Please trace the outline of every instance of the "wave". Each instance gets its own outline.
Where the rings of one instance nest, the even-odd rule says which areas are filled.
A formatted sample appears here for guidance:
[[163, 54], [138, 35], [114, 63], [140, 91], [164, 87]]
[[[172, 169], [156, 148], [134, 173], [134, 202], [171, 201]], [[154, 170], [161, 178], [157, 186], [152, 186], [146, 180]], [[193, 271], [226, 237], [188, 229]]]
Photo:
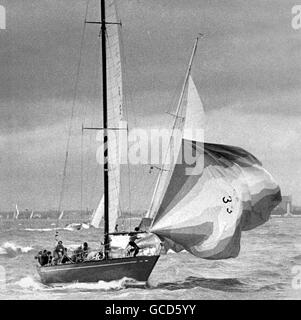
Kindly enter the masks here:
[[46, 228], [27, 228], [23, 229], [26, 231], [35, 232], [48, 232], [61, 230], [72, 231], [80, 230], [85, 229], [89, 229], [90, 227], [90, 226], [84, 223], [82, 224], [72, 224], [68, 225], [65, 227]]
[[290, 259], [290, 261], [296, 264], [297, 262], [299, 264], [301, 261], [301, 254], [297, 254], [299, 255], [292, 256]]
[[64, 228], [63, 228], [64, 230], [73, 231], [78, 231], [84, 229], [89, 229], [90, 227], [91, 226], [85, 223], [73, 223], [68, 225]]
[[65, 228], [34, 228], [36, 229], [28, 228], [23, 229], [26, 231], [37, 232], [49, 232], [58, 230], [62, 230]]
[[187, 253], [189, 252], [187, 250], [183, 250], [179, 252], [175, 252], [174, 250], [170, 249], [169, 248], [166, 254], [169, 254], [167, 255], [172, 254]]
[[292, 236], [290, 233], [285, 233], [273, 232], [269, 232], [268, 236], [271, 237], [280, 238], [278, 237], [282, 238], [286, 238], [284, 237], [289, 238]]
[[180, 281], [167, 282], [159, 283], [155, 286], [151, 286], [151, 289], [162, 289], [171, 291], [182, 290], [187, 290], [195, 288], [200, 288], [213, 290], [217, 291], [234, 292], [240, 292], [246, 290], [246, 284], [241, 281], [240, 279], [236, 278], [203, 278], [191, 276], [184, 280]]
[[125, 289], [132, 286], [136, 281], [128, 278], [124, 278], [119, 280], [113, 281], [108, 282], [100, 281], [96, 283], [79, 283], [61, 284], [57, 284], [47, 285], [43, 284], [37, 280], [30, 276], [28, 276], [21, 279], [14, 284], [24, 289], [27, 289], [35, 291], [68, 291], [72, 290], [81, 291], [113, 291]]
[[99, 281], [98, 283], [77, 283], [67, 284], [63, 286], [64, 289], [89, 290], [89, 291], [94, 290], [101, 290], [105, 291], [118, 290], [126, 289], [129, 284], [135, 283], [135, 280], [127, 278], [123, 278], [123, 279], [107, 282], [103, 281]]
[[265, 270], [260, 270], [262, 269], [257, 270], [252, 273], [252, 276], [263, 278], [277, 278], [281, 276], [281, 270], [279, 267], [279, 271]]
[[48, 289], [47, 288], [47, 286], [46, 286], [41, 283], [37, 281], [33, 278], [29, 276], [28, 276], [21, 279], [15, 283], [18, 286], [24, 289], [42, 290]]
[[279, 291], [284, 289], [286, 284], [278, 282], [280, 283], [275, 283], [266, 285], [261, 287], [262, 288], [260, 288], [255, 291]]
[[23, 229], [26, 231], [35, 232], [49, 232], [61, 230], [72, 231], [74, 231], [74, 229], [67, 227], [63, 228], [33, 228], [35, 229], [31, 228], [27, 228]]
[[14, 257], [18, 255], [19, 254], [27, 253], [34, 249], [31, 247], [25, 247], [19, 246], [15, 244], [10, 242], [7, 242], [0, 246], [0, 255], [6, 255], [10, 257]]

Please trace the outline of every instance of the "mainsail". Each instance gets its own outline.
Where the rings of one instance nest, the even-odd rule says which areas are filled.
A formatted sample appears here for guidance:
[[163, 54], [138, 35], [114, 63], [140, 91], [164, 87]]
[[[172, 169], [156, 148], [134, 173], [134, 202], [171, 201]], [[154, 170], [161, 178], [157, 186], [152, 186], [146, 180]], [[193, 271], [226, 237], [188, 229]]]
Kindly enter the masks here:
[[[117, 24], [107, 24], [107, 74], [108, 96], [108, 127], [122, 130], [125, 129], [125, 125], [123, 111], [123, 96], [122, 77], [121, 56], [119, 40], [119, 30], [120, 26]], [[116, 221], [118, 217], [120, 205], [119, 204], [120, 182], [120, 159], [119, 132], [118, 130], [109, 130], [108, 138], [109, 140], [108, 152], [109, 166], [109, 205], [110, 219], [109, 224], [110, 228], [110, 232], [114, 231]], [[96, 228], [100, 228], [100, 223], [104, 214], [104, 197], [102, 197], [97, 208], [94, 213], [91, 220], [91, 225]], [[119, 21], [118, 18], [115, 5], [114, 0], [106, 1], [107, 20], [115, 23]]]
[[30, 215], [29, 219], [32, 219], [34, 215], [34, 212], [33, 209]]
[[[165, 191], [158, 202], [159, 206], [150, 216], [153, 220], [150, 231], [156, 234], [163, 240], [166, 247], [178, 252], [184, 249], [198, 257], [208, 259], [224, 259], [238, 256], [240, 249], [240, 242], [241, 232], [250, 230], [264, 223], [268, 220], [272, 210], [281, 202], [280, 188], [269, 173], [264, 169], [259, 161], [250, 153], [237, 147], [215, 144], [204, 143], [202, 132], [203, 121], [203, 107], [191, 77], [188, 83], [188, 91], [186, 104], [183, 104], [185, 121], [177, 161], [171, 169], [168, 177], [165, 181]], [[194, 157], [194, 163], [185, 162], [189, 150]], [[199, 131], [200, 136], [196, 136]]]

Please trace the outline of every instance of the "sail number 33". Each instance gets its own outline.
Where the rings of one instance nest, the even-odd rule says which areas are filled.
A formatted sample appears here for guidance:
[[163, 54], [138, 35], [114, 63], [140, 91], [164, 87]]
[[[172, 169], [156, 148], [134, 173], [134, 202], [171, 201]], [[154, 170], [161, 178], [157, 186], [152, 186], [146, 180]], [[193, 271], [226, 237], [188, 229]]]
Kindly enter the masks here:
[[226, 209], [227, 213], [230, 214], [233, 212], [231, 207], [230, 206], [231, 202], [232, 204], [232, 197], [230, 196], [226, 197], [223, 197], [222, 202], [223, 200], [223, 203], [228, 205], [228, 207]]

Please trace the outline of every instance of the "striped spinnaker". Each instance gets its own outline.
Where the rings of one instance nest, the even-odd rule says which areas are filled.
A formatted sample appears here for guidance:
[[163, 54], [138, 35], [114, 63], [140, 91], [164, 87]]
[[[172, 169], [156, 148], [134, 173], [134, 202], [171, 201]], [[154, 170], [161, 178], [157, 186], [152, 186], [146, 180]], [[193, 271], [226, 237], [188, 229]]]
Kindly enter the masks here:
[[241, 232], [250, 230], [266, 222], [269, 218], [272, 211], [281, 201], [281, 195], [279, 186], [253, 155], [243, 149], [236, 147], [182, 140], [182, 151], [186, 148], [190, 148], [196, 153], [196, 161], [199, 157], [204, 165], [201, 173], [194, 175], [186, 175], [186, 168], [192, 168], [195, 164], [189, 165], [179, 160], [175, 167], [169, 184], [158, 212], [153, 222], [151, 231], [166, 241], [165, 245], [177, 252], [185, 249], [197, 257], [208, 259], [223, 259], [235, 257], [239, 255]]

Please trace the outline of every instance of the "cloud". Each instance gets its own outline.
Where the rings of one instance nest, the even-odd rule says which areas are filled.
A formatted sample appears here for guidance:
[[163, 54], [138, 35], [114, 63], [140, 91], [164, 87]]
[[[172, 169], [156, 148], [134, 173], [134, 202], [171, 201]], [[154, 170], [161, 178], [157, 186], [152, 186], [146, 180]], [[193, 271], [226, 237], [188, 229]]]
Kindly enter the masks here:
[[[123, 23], [124, 67], [126, 74], [124, 83], [131, 127], [163, 127], [171, 124], [172, 119], [163, 112], [172, 110], [178, 98], [195, 36], [201, 31], [207, 35], [200, 43], [194, 64], [192, 74], [204, 102], [207, 119], [206, 137], [209, 141], [242, 146], [259, 157], [280, 183], [285, 193], [292, 193], [296, 199], [300, 193], [300, 102], [300, 36], [290, 27], [291, 5], [286, 1], [227, 1], [226, 5], [216, 0], [154, 0], [128, 1], [118, 0], [119, 12]], [[32, 205], [48, 207], [57, 202], [65, 153], [68, 125], [74, 92], [85, 1], [61, 1], [15, 0], [4, 2], [7, 9], [7, 31], [1, 33], [1, 47], [0, 54], [3, 70], [1, 74], [0, 128], [1, 172], [1, 206], [11, 207], [18, 197], [28, 208]], [[82, 118], [94, 125], [101, 123], [101, 89], [99, 57], [97, 53], [99, 28], [91, 26], [86, 29], [82, 64], [72, 134], [70, 159], [72, 168], [69, 172], [71, 193], [68, 201], [72, 206], [72, 195], [79, 195], [80, 172], [79, 157]], [[97, 18], [96, 1], [91, 1], [89, 19]], [[93, 149], [88, 155], [92, 164], [95, 154]], [[86, 142], [86, 148], [94, 138], [89, 135]]]

